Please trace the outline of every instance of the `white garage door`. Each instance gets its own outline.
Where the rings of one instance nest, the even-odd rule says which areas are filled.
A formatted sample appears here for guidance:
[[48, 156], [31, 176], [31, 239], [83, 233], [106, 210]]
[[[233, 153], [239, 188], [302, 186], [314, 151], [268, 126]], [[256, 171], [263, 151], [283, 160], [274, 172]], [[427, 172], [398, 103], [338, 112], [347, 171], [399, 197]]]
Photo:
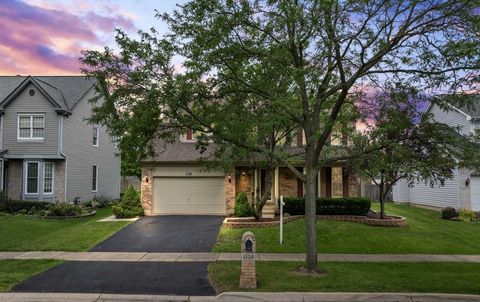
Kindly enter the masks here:
[[471, 204], [472, 210], [476, 211], [480, 211], [480, 176], [475, 176], [477, 177], [471, 177], [471, 183], [470, 181], [471, 191]]
[[225, 215], [226, 206], [225, 201], [224, 178], [216, 177], [154, 177], [154, 214], [173, 215], [171, 214], [204, 215]]

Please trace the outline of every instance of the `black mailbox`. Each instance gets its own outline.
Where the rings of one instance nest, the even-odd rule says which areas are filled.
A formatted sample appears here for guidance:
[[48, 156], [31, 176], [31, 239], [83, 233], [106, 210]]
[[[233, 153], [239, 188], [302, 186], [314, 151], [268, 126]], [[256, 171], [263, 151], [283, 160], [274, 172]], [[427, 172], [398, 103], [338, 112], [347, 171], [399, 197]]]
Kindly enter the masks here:
[[245, 243], [245, 251], [247, 252], [251, 252], [249, 253], [253, 252], [253, 244], [251, 240], [249, 238]]

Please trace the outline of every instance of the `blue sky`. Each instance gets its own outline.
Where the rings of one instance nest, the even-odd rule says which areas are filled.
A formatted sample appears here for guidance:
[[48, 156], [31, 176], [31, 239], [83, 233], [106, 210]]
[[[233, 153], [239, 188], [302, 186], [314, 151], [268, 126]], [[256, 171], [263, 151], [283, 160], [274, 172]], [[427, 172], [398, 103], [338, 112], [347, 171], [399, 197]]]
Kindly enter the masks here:
[[155, 18], [155, 8], [161, 12], [172, 12], [178, 4], [183, 4], [186, 0], [127, 0], [115, 1], [107, 0], [103, 1], [89, 0], [0, 0], [0, 28], [4, 28], [0, 37], [0, 75], [41, 75], [80, 74], [78, 60], [81, 50], [88, 49], [100, 49], [106, 46], [114, 46], [114, 28], [119, 27], [132, 34], [140, 29], [147, 30], [153, 26], [161, 32], [167, 31], [167, 27]]

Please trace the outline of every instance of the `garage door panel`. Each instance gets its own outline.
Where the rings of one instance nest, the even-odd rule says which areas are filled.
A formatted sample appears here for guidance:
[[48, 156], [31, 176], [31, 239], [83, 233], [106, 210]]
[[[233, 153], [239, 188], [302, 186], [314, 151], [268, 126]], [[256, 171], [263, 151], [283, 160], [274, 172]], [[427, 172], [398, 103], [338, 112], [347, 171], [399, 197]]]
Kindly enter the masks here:
[[480, 177], [478, 176], [474, 176], [476, 177], [471, 177], [470, 187], [471, 193], [471, 206], [472, 210], [476, 211], [480, 211]]
[[225, 215], [225, 201], [224, 178], [214, 177], [169, 177], [171, 178], [156, 177], [154, 180], [154, 214], [206, 214]]

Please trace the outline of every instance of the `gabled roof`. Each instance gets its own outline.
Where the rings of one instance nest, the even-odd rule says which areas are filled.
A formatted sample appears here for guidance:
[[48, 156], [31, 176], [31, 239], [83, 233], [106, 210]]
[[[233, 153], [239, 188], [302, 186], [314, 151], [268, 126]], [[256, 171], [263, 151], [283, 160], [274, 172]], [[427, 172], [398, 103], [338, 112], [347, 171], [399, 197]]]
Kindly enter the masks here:
[[[439, 95], [435, 97], [448, 101], [451, 107], [464, 114], [470, 119], [480, 119], [480, 95], [476, 94], [446, 94], [442, 95]], [[433, 103], [430, 104], [427, 110], [428, 111], [430, 110]]]
[[95, 84], [95, 80], [81, 76], [0, 76], [0, 110], [3, 111], [27, 85], [32, 84], [38, 88], [52, 104], [57, 112], [62, 112], [66, 114], [70, 113], [78, 102]]

